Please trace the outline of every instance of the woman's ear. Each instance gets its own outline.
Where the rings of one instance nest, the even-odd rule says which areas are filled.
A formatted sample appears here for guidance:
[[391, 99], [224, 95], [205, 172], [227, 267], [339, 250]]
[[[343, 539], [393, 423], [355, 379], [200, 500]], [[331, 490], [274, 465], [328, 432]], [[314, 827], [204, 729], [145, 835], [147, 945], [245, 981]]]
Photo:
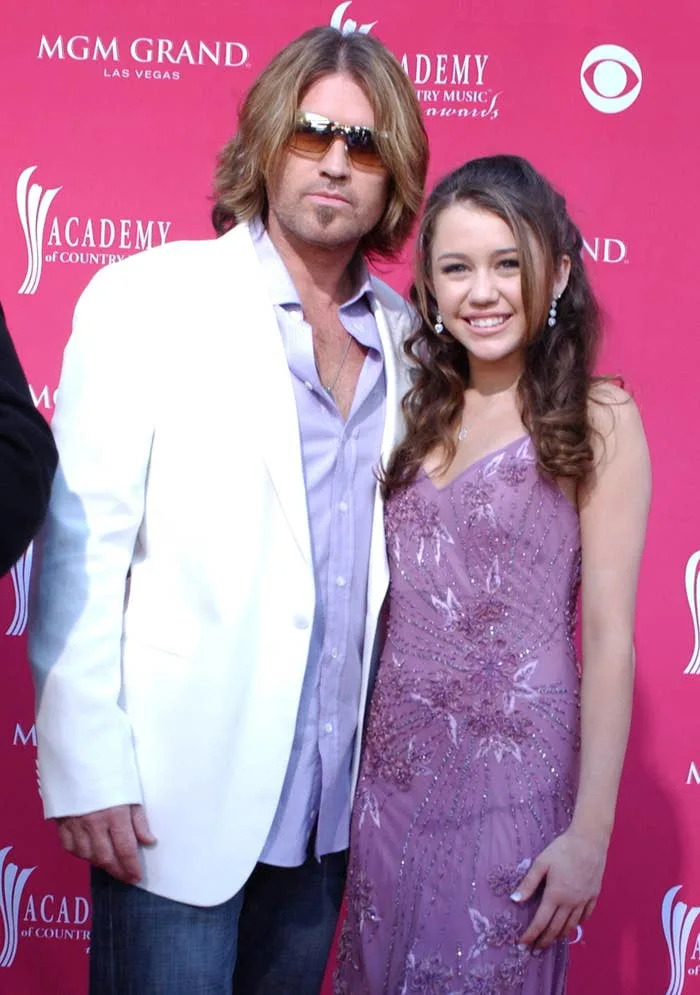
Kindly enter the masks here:
[[568, 284], [571, 268], [571, 258], [567, 255], [563, 255], [557, 268], [553, 290], [553, 296], [558, 299], [566, 288]]

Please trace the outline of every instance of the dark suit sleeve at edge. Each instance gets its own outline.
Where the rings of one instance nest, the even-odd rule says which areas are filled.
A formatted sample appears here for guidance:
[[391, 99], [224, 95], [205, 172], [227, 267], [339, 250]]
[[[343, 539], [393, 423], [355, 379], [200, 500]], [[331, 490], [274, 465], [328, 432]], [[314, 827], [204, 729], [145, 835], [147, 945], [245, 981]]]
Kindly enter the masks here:
[[5, 574], [22, 554], [38, 530], [43, 520], [49, 500], [52, 479], [57, 465], [57, 454], [50, 428], [33, 403], [27, 382], [7, 327], [3, 311], [0, 305], [0, 575]]

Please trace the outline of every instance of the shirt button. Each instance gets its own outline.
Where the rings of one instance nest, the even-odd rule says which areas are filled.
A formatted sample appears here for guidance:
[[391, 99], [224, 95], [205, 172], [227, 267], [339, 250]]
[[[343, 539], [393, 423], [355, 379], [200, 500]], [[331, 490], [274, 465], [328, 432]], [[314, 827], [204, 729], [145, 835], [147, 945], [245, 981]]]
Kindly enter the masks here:
[[335, 582], [337, 587], [344, 587], [346, 583], [346, 579], [342, 576], [337, 576]]
[[339, 504], [339, 510], [344, 513], [348, 511], [348, 506], [347, 502], [343, 501], [342, 500]]
[[293, 617], [293, 623], [295, 627], [302, 630], [308, 628], [309, 624], [309, 620], [305, 615], [298, 614]]
[[331, 651], [331, 654], [330, 654], [333, 659], [337, 659], [338, 655], [338, 649], [334, 647]]
[[333, 725], [331, 722], [327, 722], [324, 726], [324, 731], [329, 734], [333, 732]]

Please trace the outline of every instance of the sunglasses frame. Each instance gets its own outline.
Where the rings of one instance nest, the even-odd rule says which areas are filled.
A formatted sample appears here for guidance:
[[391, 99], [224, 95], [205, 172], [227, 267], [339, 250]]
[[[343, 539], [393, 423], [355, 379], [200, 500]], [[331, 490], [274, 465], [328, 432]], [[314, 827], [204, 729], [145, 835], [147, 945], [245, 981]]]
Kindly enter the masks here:
[[[381, 155], [376, 143], [377, 132], [369, 126], [355, 125], [345, 125], [331, 120], [317, 113], [308, 111], [300, 111], [296, 116], [294, 129], [289, 140], [290, 147], [301, 154], [321, 159], [327, 152], [334, 140], [342, 138], [349, 158], [357, 165], [369, 168], [385, 168]], [[299, 148], [294, 144], [297, 134], [308, 134], [325, 141], [325, 147], [316, 152], [306, 148]], [[369, 153], [369, 159], [365, 158], [363, 153]]]

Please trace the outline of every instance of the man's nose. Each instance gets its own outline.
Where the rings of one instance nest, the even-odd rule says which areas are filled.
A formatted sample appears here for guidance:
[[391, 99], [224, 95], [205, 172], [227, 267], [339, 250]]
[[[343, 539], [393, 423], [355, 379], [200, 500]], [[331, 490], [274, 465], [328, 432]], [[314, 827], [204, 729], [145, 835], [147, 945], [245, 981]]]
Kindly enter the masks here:
[[350, 164], [348, 152], [344, 139], [339, 136], [334, 138], [326, 152], [322, 158], [320, 164], [321, 171], [327, 175], [337, 178], [349, 175], [350, 169]]

